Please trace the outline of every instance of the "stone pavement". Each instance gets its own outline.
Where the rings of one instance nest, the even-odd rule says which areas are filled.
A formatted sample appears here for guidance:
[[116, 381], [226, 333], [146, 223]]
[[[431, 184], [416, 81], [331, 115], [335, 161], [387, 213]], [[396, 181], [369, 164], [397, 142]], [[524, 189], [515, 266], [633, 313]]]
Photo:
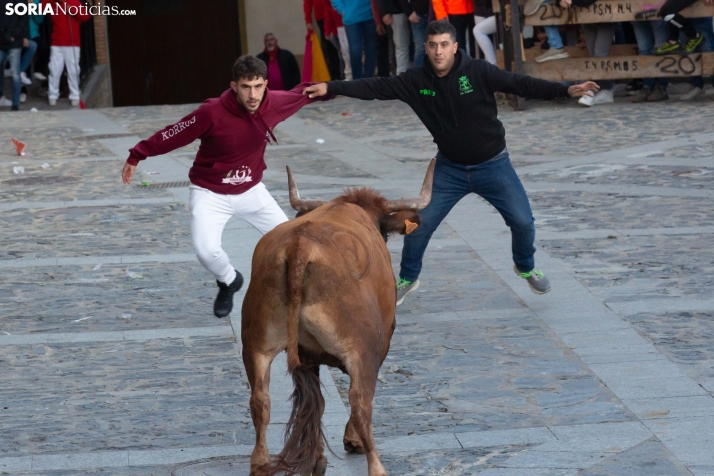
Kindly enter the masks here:
[[[374, 405], [374, 430], [385, 467], [393, 475], [587, 475], [714, 475], [714, 267], [712, 206], [714, 202], [714, 139], [711, 102], [632, 105], [624, 102], [588, 109], [564, 102], [530, 102], [527, 112], [501, 111], [512, 159], [531, 197], [538, 231], [537, 263], [554, 282], [551, 294], [535, 296], [512, 270], [509, 231], [491, 207], [474, 195], [461, 201], [437, 231], [426, 253], [421, 288], [400, 306], [391, 350], [380, 374]], [[57, 476], [84, 475], [246, 475], [253, 442], [248, 389], [240, 357], [240, 314], [219, 321], [210, 313], [216, 285], [193, 255], [189, 232], [187, 173], [198, 143], [142, 163], [134, 183], [173, 183], [171, 188], [123, 186], [118, 177], [129, 147], [192, 110], [195, 105], [28, 112], [0, 115], [0, 293], [0, 474]], [[363, 102], [343, 98], [306, 108], [275, 130], [280, 144], [268, 148], [265, 184], [288, 212], [286, 164], [291, 164], [304, 197], [333, 198], [347, 186], [372, 186], [393, 198], [417, 193], [435, 145], [409, 108], [395, 102]], [[338, 457], [329, 455], [331, 475], [365, 475], [364, 457], [343, 454], [340, 441], [347, 418], [347, 378], [324, 368], [327, 435]], [[282, 354], [273, 366], [273, 415], [268, 444], [277, 453], [291, 389]], [[246, 273], [260, 233], [236, 219], [227, 226], [223, 243], [235, 266]], [[11, 154], [10, 136], [29, 143], [26, 158]], [[397, 270], [402, 240], [394, 236], [388, 244]]]

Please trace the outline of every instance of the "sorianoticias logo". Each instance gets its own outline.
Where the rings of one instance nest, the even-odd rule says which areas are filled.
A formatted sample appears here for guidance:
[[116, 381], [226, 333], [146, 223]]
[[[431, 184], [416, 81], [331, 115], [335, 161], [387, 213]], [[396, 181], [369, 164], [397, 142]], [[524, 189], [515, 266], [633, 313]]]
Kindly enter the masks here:
[[56, 15], [83, 16], [87, 15], [122, 16], [131, 16], [136, 15], [136, 10], [121, 10], [116, 6], [101, 5], [101, 1], [96, 5], [70, 5], [62, 1], [52, 2], [52, 1], [39, 3], [28, 2], [8, 3], [5, 4], [5, 15]]
[[463, 76], [459, 78], [460, 92], [461, 95], [473, 92], [473, 89], [471, 85], [467, 76]]
[[245, 183], [252, 182], [251, 169], [246, 166], [242, 166], [236, 170], [231, 170], [221, 182], [225, 184], [238, 185]]

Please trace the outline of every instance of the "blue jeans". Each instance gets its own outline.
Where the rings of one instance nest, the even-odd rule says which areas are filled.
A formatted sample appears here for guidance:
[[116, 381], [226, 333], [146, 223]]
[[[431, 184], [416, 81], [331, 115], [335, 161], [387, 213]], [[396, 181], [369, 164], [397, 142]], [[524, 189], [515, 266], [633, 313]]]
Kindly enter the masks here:
[[6, 60], [9, 60], [13, 81], [13, 85], [12, 106], [19, 106], [21, 89], [22, 85], [20, 75], [21, 48], [14, 48], [7, 50], [0, 50], [0, 95], [2, 95], [3, 83], [2, 73], [4, 72]]
[[[543, 27], [547, 37], [550, 48], [558, 49], [562, 49], [564, 47], [561, 36], [559, 31], [558, 26], [548, 25]], [[550, 0], [547, 0], [543, 3], [550, 3]]]
[[[345, 25], [345, 30], [347, 35], [350, 55], [350, 62], [352, 70], [353, 79], [372, 78], [374, 75], [377, 58], [377, 39], [376, 26], [374, 20], [370, 20], [351, 25]], [[364, 53], [364, 65], [361, 61]]]
[[414, 67], [421, 67], [423, 64], [425, 53], [425, 36], [427, 24], [427, 16], [422, 17], [418, 23], [411, 23], [413, 40], [415, 48], [414, 51]]
[[[691, 18], [690, 20], [692, 23], [695, 30], [705, 37], [702, 46], [702, 52], [714, 52], [714, 29], [712, 25], [712, 18]], [[702, 88], [704, 87], [704, 80], [702, 76], [690, 77], [690, 84], [697, 87]], [[714, 86], [714, 76], [711, 76], [712, 83]]]
[[416, 280], [420, 274], [424, 252], [433, 233], [457, 202], [470, 193], [476, 193], [496, 208], [511, 229], [513, 261], [521, 272], [533, 271], [535, 265], [534, 254], [535, 227], [531, 209], [527, 195], [511, 163], [508, 152], [505, 151], [492, 159], [479, 165], [465, 166], [449, 161], [438, 152], [433, 182], [432, 197], [429, 205], [420, 212], [421, 223], [412, 234], [405, 235], [401, 264], [400, 278], [410, 281]]
[[[661, 45], [668, 40], [669, 33], [667, 24], [662, 20], [651, 20], [647, 21], [639, 21], [631, 22], [636, 38], [639, 55], [652, 55], [653, 50]], [[652, 91], [658, 82], [665, 90], [670, 81], [666, 78], [644, 78], [642, 83]]]
[[34, 40], [28, 40], [28, 47], [24, 48], [22, 52], [21, 59], [20, 72], [27, 72], [28, 68], [30, 65], [37, 49], [38, 45]]

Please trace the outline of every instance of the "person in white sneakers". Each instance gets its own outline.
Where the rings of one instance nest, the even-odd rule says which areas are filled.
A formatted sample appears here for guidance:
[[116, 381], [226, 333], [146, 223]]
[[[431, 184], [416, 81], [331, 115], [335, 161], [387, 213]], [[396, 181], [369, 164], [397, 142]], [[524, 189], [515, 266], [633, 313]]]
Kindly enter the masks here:
[[219, 318], [228, 316], [233, 308], [233, 295], [242, 287], [243, 277], [231, 264], [227, 255], [221, 246], [222, 232], [228, 221], [234, 216], [240, 216], [264, 234], [288, 219], [261, 181], [266, 166], [264, 156], [268, 141], [277, 141], [272, 131], [275, 126], [289, 117], [305, 105], [315, 101], [300, 93], [311, 83], [302, 83], [290, 91], [271, 91], [267, 89], [267, 67], [264, 62], [250, 55], [243, 55], [234, 63], [230, 87], [218, 98], [208, 99], [197, 109], [174, 124], [168, 126], [132, 148], [122, 172], [122, 179], [125, 184], [130, 184], [137, 164], [148, 157], [165, 154], [200, 139], [201, 143], [189, 175], [191, 181], [189, 202], [193, 246], [200, 263], [215, 276], [219, 289], [214, 305], [214, 314]]
[[[78, 8], [83, 5], [79, 0], [63, 0], [53, 2], [52, 29], [49, 69], [49, 83], [48, 96], [50, 106], [55, 106], [59, 97], [59, 88], [60, 80], [63, 70], [67, 68], [67, 78], [70, 91], [69, 98], [73, 107], [78, 107], [80, 99], [79, 79], [80, 71], [79, 61], [80, 57], [80, 24], [90, 19], [89, 14], [82, 14], [86, 10]], [[71, 16], [70, 12], [77, 12]]]

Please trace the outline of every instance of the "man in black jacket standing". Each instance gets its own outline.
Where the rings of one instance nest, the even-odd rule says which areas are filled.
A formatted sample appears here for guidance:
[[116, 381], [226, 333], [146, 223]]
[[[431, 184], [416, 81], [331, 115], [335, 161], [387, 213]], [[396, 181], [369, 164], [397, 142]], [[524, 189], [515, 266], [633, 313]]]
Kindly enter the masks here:
[[547, 99], [590, 95], [599, 88], [592, 82], [569, 86], [504, 71], [485, 61], [471, 59], [463, 50], [459, 51], [454, 27], [444, 20], [429, 23], [426, 32], [427, 59], [422, 68], [411, 68], [406, 73], [390, 78], [376, 78], [345, 82], [330, 82], [308, 87], [303, 92], [312, 98], [330, 93], [362, 99], [401, 100], [410, 106], [432, 134], [438, 149], [431, 203], [421, 211], [421, 225], [411, 234], [405, 236], [398, 287], [397, 304], [401, 304], [406, 295], [418, 288], [423, 255], [433, 232], [457, 202], [469, 193], [476, 193], [493, 205], [501, 214], [512, 233], [512, 249], [515, 272], [528, 282], [533, 292], [543, 294], [550, 291], [550, 283], [543, 273], [535, 268], [535, 226], [527, 195], [510, 161], [506, 147], [504, 127], [498, 119], [495, 92], [511, 93], [524, 97]]
[[[26, 1], [18, 0], [5, 0], [0, 2], [0, 36], [0, 97], [3, 96], [4, 75], [5, 63], [9, 60], [13, 81], [13, 91], [11, 105], [11, 110], [18, 111], [20, 103], [21, 84], [20, 69], [21, 53], [23, 46], [27, 46], [27, 33], [29, 26], [27, 15], [20, 15], [16, 12], [15, 8], [17, 4], [23, 4], [26, 8]], [[7, 98], [1, 105], [7, 105]]]
[[271, 90], [291, 90], [301, 82], [301, 76], [299, 67], [296, 59], [290, 51], [279, 48], [277, 39], [273, 33], [267, 33], [264, 38], [265, 51], [255, 56], [268, 65], [268, 81]]

